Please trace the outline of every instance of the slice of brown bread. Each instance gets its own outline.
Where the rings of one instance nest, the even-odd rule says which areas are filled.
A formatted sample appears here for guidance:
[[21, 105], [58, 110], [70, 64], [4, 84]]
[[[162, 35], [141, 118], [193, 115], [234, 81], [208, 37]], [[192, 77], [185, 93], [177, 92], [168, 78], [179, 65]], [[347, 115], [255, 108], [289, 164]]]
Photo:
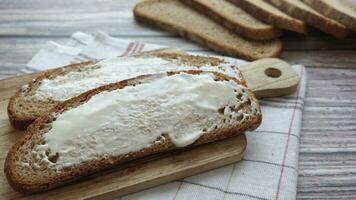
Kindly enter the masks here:
[[277, 39], [269, 41], [253, 41], [247, 40], [222, 26], [218, 23], [202, 14], [190, 8], [182, 3], [178, 0], [147, 0], [137, 4], [134, 9], [134, 15], [136, 20], [140, 22], [174, 32], [184, 37], [197, 42], [207, 47], [219, 52], [249, 60], [254, 60], [267, 57], [275, 57], [280, 55], [282, 48], [281, 42]]
[[[36, 120], [10, 150], [7, 156], [4, 169], [8, 182], [15, 190], [25, 193], [32, 193], [44, 191], [73, 181], [85, 176], [120, 164], [141, 157], [174, 149], [207, 143], [238, 135], [247, 130], [252, 130], [258, 127], [261, 121], [261, 113], [257, 99], [247, 87], [243, 79], [239, 80], [216, 72], [190, 71], [173, 72], [145, 75], [100, 87], [82, 94], [58, 105], [46, 115], [42, 116]], [[180, 138], [189, 142], [179, 143]], [[83, 123], [87, 123], [88, 127], [81, 127]], [[191, 89], [197, 92], [185, 93]], [[222, 88], [224, 95], [216, 95], [216, 93], [222, 93]], [[150, 90], [157, 87], [159, 90]], [[179, 86], [178, 90], [172, 89]], [[150, 97], [150, 91], [154, 93]]]
[[302, 21], [298, 19], [292, 17], [288, 15], [271, 5], [267, 3], [262, 0], [230, 0], [230, 1], [243, 9], [247, 12], [264, 22], [268, 23], [279, 28], [299, 33], [303, 34], [307, 34], [308, 32], [307, 25]]
[[345, 26], [334, 20], [326, 17], [317, 12], [309, 6], [299, 0], [264, 0], [272, 4], [289, 15], [299, 19], [303, 21], [309, 25], [314, 27], [322, 31], [341, 39], [345, 37], [348, 33], [347, 29]]
[[[52, 70], [40, 76], [21, 88], [10, 100], [8, 106], [8, 115], [11, 123], [15, 128], [24, 129], [38, 117], [45, 114], [57, 104], [96, 87], [118, 81], [149, 73], [154, 73], [177, 70], [199, 69], [222, 72], [238, 79], [239, 72], [236, 67], [218, 58], [210, 57], [188, 55], [181, 51], [165, 49], [127, 57], [107, 59], [97, 62], [88, 62], [75, 64]], [[129, 60], [133, 60], [136, 59], [141, 59], [141, 64], [135, 66], [124, 64]], [[103, 71], [98, 74], [96, 72], [106, 68], [115, 68], [108, 71]], [[156, 62], [158, 59], [158, 64], [150, 64], [151, 61]], [[111, 65], [109, 61], [115, 61]]]
[[356, 32], [356, 1], [352, 2], [347, 0], [303, 0], [304, 2], [323, 15], [324, 15], [339, 22], [344, 25], [351, 30], [355, 32]]
[[282, 34], [281, 30], [263, 22], [257, 19], [240, 8], [236, 6], [227, 0], [181, 0], [181, 2], [185, 3], [190, 6], [203, 13], [210, 17], [227, 28], [247, 38], [255, 40], [268, 40], [277, 38]]

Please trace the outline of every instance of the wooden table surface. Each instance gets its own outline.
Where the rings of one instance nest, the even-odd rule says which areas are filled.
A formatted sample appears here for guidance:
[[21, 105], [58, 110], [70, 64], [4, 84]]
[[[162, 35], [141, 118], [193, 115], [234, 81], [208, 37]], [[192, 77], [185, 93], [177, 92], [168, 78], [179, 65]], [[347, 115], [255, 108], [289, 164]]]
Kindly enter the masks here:
[[[284, 46], [282, 58], [292, 63], [301, 63], [307, 66], [308, 86], [303, 119], [299, 161], [298, 199], [356, 199], [356, 33], [345, 40], [337, 40], [319, 32], [315, 32], [309, 38], [290, 33], [285, 34], [282, 38]], [[185, 50], [199, 52], [210, 52], [206, 49], [178, 37], [173, 34], [148, 28], [135, 23], [131, 9], [138, 0], [72, 0], [68, 1], [48, 0], [0, 0], [0, 79], [22, 74], [20, 71], [34, 54], [49, 40], [63, 44], [73, 32], [79, 31], [90, 33], [102, 30], [116, 37], [142, 41], [177, 47]]]

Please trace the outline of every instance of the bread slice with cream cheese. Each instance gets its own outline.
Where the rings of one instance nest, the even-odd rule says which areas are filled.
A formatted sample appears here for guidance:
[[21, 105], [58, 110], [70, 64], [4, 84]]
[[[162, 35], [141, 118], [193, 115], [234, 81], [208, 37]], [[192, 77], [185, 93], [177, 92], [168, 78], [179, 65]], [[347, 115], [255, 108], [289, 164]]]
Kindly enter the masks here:
[[40, 76], [21, 88], [10, 100], [8, 107], [8, 115], [11, 123], [15, 128], [24, 129], [37, 118], [46, 113], [52, 108], [59, 103], [76, 96], [82, 93], [100, 86], [131, 78], [145, 74], [156, 73], [169, 71], [198, 69], [202, 70], [215, 71], [240, 79], [240, 73], [236, 67], [218, 58], [210, 57], [188, 55], [180, 51], [165, 49], [127, 57], [121, 57], [106, 59], [100, 61], [75, 64], [52, 70]]
[[25, 193], [33, 193], [47, 190], [75, 180], [79, 178], [120, 164], [137, 158], [178, 148], [183, 148], [215, 141], [241, 134], [247, 130], [252, 130], [259, 126], [261, 119], [261, 113], [258, 101], [247, 87], [242, 77], [238, 79], [216, 72], [189, 70], [185, 71], [167, 72], [141, 76], [100, 87], [63, 102], [59, 104], [47, 114], [42, 116], [29, 126], [26, 133], [16, 143], [8, 153], [5, 163], [5, 173], [9, 183], [15, 190]]

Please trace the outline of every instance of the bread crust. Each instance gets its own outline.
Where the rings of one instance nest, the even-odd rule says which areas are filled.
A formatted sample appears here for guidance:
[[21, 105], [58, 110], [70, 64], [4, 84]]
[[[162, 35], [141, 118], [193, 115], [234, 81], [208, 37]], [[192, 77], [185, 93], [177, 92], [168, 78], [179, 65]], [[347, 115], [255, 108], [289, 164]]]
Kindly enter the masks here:
[[[268, 11], [267, 9], [263, 8], [263, 5], [267, 3], [259, 0], [258, 1], [240, 0], [228, 0], [231, 2], [235, 4], [243, 9], [260, 20], [275, 26], [279, 28], [299, 33], [305, 35], [307, 35], [309, 32], [306, 24], [302, 21], [289, 16], [283, 17], [273, 12]], [[262, 3], [261, 7], [257, 5], [261, 3]]]
[[[103, 86], [89, 91], [59, 104], [47, 114], [35, 120], [28, 128], [26, 134], [19, 138], [9, 152], [6, 158], [4, 170], [7, 180], [14, 190], [28, 194], [45, 191], [67, 183], [72, 182], [88, 175], [110, 168], [114, 167], [128, 161], [144, 157], [145, 156], [177, 149], [168, 136], [163, 142], [155, 143], [151, 146], [142, 150], [123, 155], [106, 157], [99, 157], [98, 159], [90, 160], [81, 163], [74, 166], [66, 167], [62, 170], [70, 169], [62, 173], [51, 179], [41, 180], [37, 182], [32, 182], [26, 181], [17, 171], [16, 159], [20, 148], [23, 145], [29, 140], [43, 137], [43, 133], [41, 132], [42, 125], [47, 124], [52, 122], [56, 115], [76, 106], [88, 100], [93, 96], [101, 92], [114, 90], [122, 88], [128, 85], [134, 84], [141, 80], [150, 76], [151, 75], [143, 75], [138, 77]], [[252, 130], [256, 128], [260, 125], [262, 118], [260, 110], [258, 105], [258, 111], [255, 116], [251, 117], [243, 126], [236, 126], [232, 128], [221, 128], [204, 134], [188, 147], [207, 143], [239, 135], [243, 133], [247, 130]], [[235, 81], [245, 86], [247, 84], [243, 81], [241, 82], [225, 75], [213, 72], [208, 72], [215, 74], [216, 77], [221, 80], [230, 80]], [[188, 70], [190, 71], [170, 72], [167, 73], [168, 76], [180, 73], [198, 74], [206, 72], [197, 70]], [[258, 102], [251, 91], [248, 90], [251, 100]]]
[[194, 8], [210, 17], [216, 21], [222, 24], [227, 28], [247, 38], [255, 40], [269, 40], [277, 38], [282, 35], [282, 31], [279, 29], [267, 24], [264, 24], [264, 27], [256, 27], [252, 28], [252, 27], [245, 24], [234, 21], [231, 20], [215, 10], [212, 7], [209, 3], [201, 1], [193, 0], [179, 0], [182, 2]]
[[[163, 2], [168, 0], [147, 0], [139, 3], [135, 6], [133, 11], [136, 21], [155, 27], [161, 28], [178, 34], [183, 37], [196, 42], [218, 52], [221, 52], [231, 56], [235, 56], [251, 61], [267, 57], [279, 57], [281, 53], [282, 49], [282, 42], [278, 39], [273, 40], [273, 44], [277, 47], [272, 51], [264, 52], [269, 54], [262, 56], [257, 55], [249, 54], [231, 46], [222, 45], [219, 41], [210, 40], [201, 35], [196, 33], [192, 30], [188, 30], [184, 27], [179, 26], [175, 24], [164, 21], [162, 18], [158, 17], [149, 16], [149, 14], [141, 11], [140, 8], [151, 4]], [[232, 35], [236, 33], [231, 32]]]
[[56, 76], [69, 71], [72, 69], [75, 69], [81, 67], [79, 66], [88, 65], [94, 62], [91, 61], [87, 61], [89, 62], [78, 63], [76, 64], [72, 64], [62, 67], [46, 71], [46, 72], [40, 75], [35, 79], [30, 82], [25, 86], [24, 86], [17, 91], [14, 96], [11, 97], [8, 104], [7, 111], [10, 123], [14, 128], [22, 130], [26, 130], [26, 128], [40, 116], [33, 115], [19, 114], [15, 111], [17, 111], [16, 104], [16, 100], [21, 97], [21, 96], [25, 90], [30, 89], [34, 87], [43, 80], [46, 79]]

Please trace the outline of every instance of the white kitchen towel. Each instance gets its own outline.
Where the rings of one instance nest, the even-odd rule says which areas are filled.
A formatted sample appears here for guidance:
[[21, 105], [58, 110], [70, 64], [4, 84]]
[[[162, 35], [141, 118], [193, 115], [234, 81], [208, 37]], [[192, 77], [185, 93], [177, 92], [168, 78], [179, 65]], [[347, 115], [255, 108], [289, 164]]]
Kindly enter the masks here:
[[[294, 69], [300, 74], [300, 83], [296, 94], [279, 98], [271, 98], [260, 101], [263, 115], [262, 125], [256, 130], [246, 133], [248, 145], [243, 160], [239, 162], [213, 170], [166, 184], [118, 198], [124, 200], [160, 200], [188, 200], [193, 199], [197, 200], [244, 199], [271, 200], [279, 199], [288, 200], [296, 198], [298, 171], [298, 155], [302, 113], [306, 86], [306, 75], [304, 67], [299, 65], [293, 65]], [[162, 46], [113, 38], [103, 32], [99, 32], [94, 36], [79, 32], [72, 35], [71, 39], [64, 45], [48, 42], [43, 49], [38, 52], [28, 64], [27, 71], [38, 71], [76, 62], [123, 55], [123, 56], [144, 51], [162, 48]], [[237, 59], [225, 57], [223, 58], [235, 64], [240, 65], [247, 62]]]

